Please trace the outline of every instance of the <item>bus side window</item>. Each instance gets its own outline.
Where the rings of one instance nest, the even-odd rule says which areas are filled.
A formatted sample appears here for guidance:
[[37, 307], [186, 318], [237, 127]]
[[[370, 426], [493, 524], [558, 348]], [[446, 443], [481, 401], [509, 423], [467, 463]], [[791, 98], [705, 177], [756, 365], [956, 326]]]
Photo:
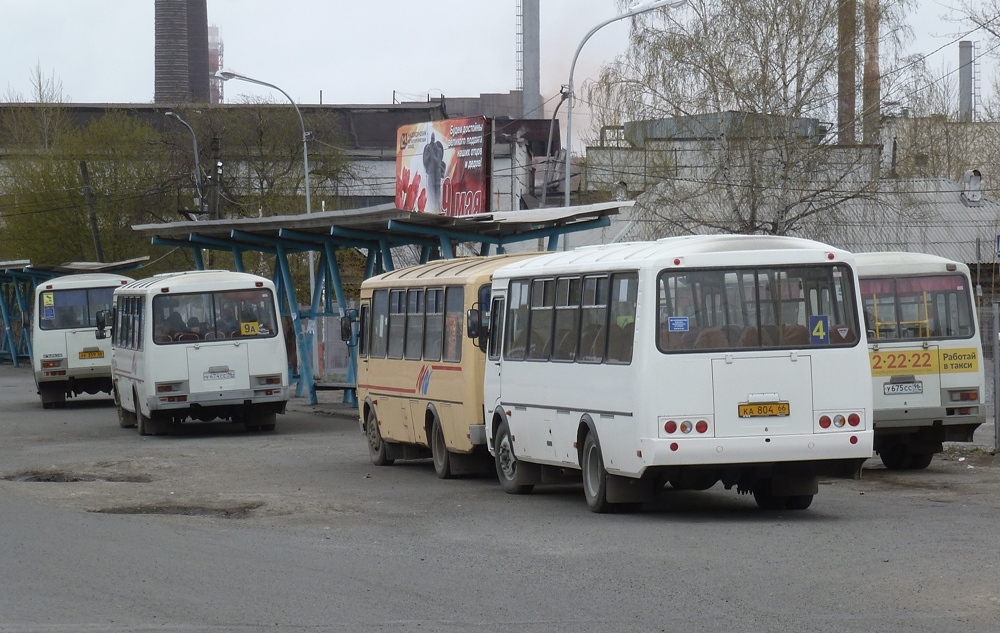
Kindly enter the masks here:
[[368, 354], [367, 344], [368, 340], [369, 322], [369, 314], [370, 312], [368, 304], [363, 304], [360, 313], [358, 337], [358, 357], [366, 357]]
[[497, 298], [493, 300], [490, 316], [490, 329], [488, 349], [488, 359], [497, 361], [500, 357], [500, 349], [501, 333], [503, 329], [504, 303], [503, 298]]
[[424, 339], [424, 349], [423, 356], [424, 360], [435, 361], [440, 360], [443, 346], [444, 314], [444, 290], [440, 288], [426, 289], [425, 296], [425, 315], [426, 321]]
[[632, 362], [638, 282], [638, 276], [634, 274], [617, 274], [613, 276], [611, 295], [611, 317], [609, 327], [609, 340], [607, 357], [609, 363], [628, 364]]
[[505, 360], [523, 360], [525, 356], [528, 333], [528, 289], [529, 285], [527, 280], [511, 281], [506, 319], [504, 356]]
[[448, 287], [445, 291], [445, 325], [443, 361], [460, 362], [462, 355], [462, 347], [464, 338], [465, 315], [464, 287]]
[[388, 338], [388, 315], [389, 311], [388, 290], [380, 289], [373, 292], [370, 343], [369, 355], [373, 358], [385, 358]]

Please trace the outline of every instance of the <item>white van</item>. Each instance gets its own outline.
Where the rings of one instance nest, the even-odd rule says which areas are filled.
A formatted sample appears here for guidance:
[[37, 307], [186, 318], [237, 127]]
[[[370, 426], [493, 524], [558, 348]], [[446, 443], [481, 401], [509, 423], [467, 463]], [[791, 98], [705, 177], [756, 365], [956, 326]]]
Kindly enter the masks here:
[[161, 274], [122, 286], [115, 293], [113, 311], [110, 316], [115, 399], [121, 427], [136, 426], [141, 435], [165, 432], [170, 426], [190, 421], [226, 420], [243, 423], [249, 430], [274, 430], [277, 413], [284, 413], [289, 395], [287, 354], [272, 281], [246, 273], [212, 270]]
[[32, 334], [32, 363], [37, 390], [44, 408], [52, 408], [77, 394], [112, 393], [111, 351], [110, 341], [96, 338], [98, 312], [110, 309], [114, 290], [134, 280], [130, 278], [113, 274], [75, 274], [52, 279], [36, 286], [31, 328]]

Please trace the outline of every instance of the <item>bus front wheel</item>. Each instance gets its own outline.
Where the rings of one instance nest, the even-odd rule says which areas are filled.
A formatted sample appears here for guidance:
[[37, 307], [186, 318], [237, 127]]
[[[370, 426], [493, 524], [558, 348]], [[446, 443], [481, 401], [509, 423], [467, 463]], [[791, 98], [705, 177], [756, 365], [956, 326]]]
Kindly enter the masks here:
[[509, 494], [527, 494], [533, 489], [533, 485], [522, 483], [523, 478], [519, 476], [518, 461], [514, 453], [509, 427], [507, 421], [502, 421], [499, 426], [494, 444], [495, 462], [496, 470], [502, 489]]
[[607, 472], [604, 466], [600, 449], [593, 434], [588, 433], [584, 443], [581, 461], [582, 476], [584, 492], [587, 504], [591, 511], [598, 513], [610, 512], [613, 506], [607, 501]]
[[391, 465], [395, 460], [389, 458], [386, 444], [381, 437], [377, 417], [373, 408], [368, 411], [366, 419], [365, 431], [368, 442], [369, 454], [374, 465], [381, 466]]
[[432, 422], [430, 444], [433, 462], [435, 471], [438, 478], [445, 479], [451, 478], [453, 474], [452, 472], [450, 456], [443, 434], [439, 418], [435, 415]]

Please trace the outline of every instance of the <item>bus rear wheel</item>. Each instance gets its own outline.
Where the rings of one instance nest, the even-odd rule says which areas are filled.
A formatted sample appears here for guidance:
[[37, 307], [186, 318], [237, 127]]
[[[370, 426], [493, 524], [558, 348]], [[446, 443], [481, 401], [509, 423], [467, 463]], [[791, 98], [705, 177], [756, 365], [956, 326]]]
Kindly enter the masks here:
[[444, 438], [439, 418], [435, 415], [432, 422], [431, 431], [430, 445], [434, 467], [437, 477], [443, 479], [450, 479], [453, 475], [451, 465], [450, 455]]
[[137, 418], [135, 414], [124, 409], [122, 405], [120, 396], [116, 387], [113, 391], [113, 395], [117, 413], [119, 424], [121, 428], [131, 428], [137, 426]]
[[388, 457], [388, 452], [386, 444], [381, 437], [377, 417], [374, 410], [370, 408], [366, 417], [365, 429], [370, 457], [373, 463], [378, 466], [382, 466], [391, 465], [395, 460]]
[[890, 470], [905, 470], [910, 469], [913, 462], [913, 457], [902, 443], [895, 443], [882, 447], [878, 452], [881, 460], [886, 468]]
[[496, 470], [499, 481], [503, 490], [510, 494], [525, 494], [531, 492], [533, 485], [523, 483], [518, 471], [518, 461], [514, 453], [509, 427], [507, 421], [502, 421], [499, 426], [494, 444], [494, 453]]
[[584, 443], [581, 459], [581, 466], [584, 492], [587, 504], [591, 511], [598, 513], [610, 512], [613, 506], [607, 499], [607, 472], [604, 466], [601, 452], [593, 433], [588, 433]]

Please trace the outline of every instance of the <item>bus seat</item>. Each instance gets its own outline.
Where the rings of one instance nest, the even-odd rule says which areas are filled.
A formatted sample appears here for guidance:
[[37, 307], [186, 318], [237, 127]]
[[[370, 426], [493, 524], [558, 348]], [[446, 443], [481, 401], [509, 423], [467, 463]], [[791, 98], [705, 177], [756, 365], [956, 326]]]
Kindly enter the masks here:
[[180, 342], [181, 341], [196, 341], [201, 339], [197, 334], [190, 332], [186, 332], [178, 335], [175, 340]]
[[773, 346], [773, 342], [765, 327], [760, 330], [753, 326], [749, 326], [743, 332], [738, 343], [738, 347], [769, 347]]
[[744, 329], [741, 326], [734, 324], [725, 325], [725, 330], [729, 344], [736, 347]]
[[570, 360], [574, 359], [576, 350], [575, 330], [568, 330], [560, 335], [558, 342], [553, 352], [553, 358], [564, 360]]
[[808, 330], [804, 325], [798, 324], [786, 325], [780, 339], [781, 346], [804, 346], [809, 345], [810, 341]]
[[780, 332], [778, 326], [774, 324], [762, 324], [761, 329], [766, 333], [769, 338], [769, 342], [765, 340], [765, 346], [775, 346], [780, 340]]
[[631, 361], [635, 326], [634, 322], [630, 322], [622, 327], [615, 326], [611, 329], [607, 354], [609, 360], [626, 363]]
[[687, 349], [691, 349], [695, 347], [696, 342], [700, 332], [700, 328], [696, 327], [692, 327], [691, 329], [682, 336], [682, 341], [683, 347]]
[[169, 343], [173, 341], [173, 340], [170, 336], [165, 334], [155, 336], [155, 342], [160, 343]]
[[726, 336], [718, 327], [707, 327], [700, 331], [694, 345], [695, 348], [702, 349], [723, 349], [728, 347], [728, 341]]

